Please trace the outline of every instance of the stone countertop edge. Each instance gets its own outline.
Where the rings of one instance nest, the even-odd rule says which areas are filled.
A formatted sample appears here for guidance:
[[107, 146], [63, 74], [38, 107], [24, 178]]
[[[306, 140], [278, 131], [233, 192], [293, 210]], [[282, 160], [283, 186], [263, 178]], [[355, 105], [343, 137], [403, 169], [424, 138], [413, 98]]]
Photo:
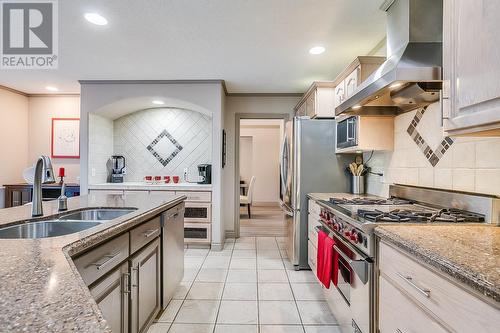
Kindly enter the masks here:
[[498, 287], [493, 285], [482, 279], [481, 275], [461, 265], [456, 264], [441, 255], [429, 250], [382, 227], [377, 227], [374, 232], [380, 239], [389, 243], [409, 254], [419, 259], [423, 260], [426, 264], [431, 266], [460, 283], [461, 285], [465, 285], [471, 288], [482, 296], [488, 298], [490, 302], [497, 302], [496, 307], [500, 301], [500, 291]]
[[88, 187], [91, 190], [157, 190], [162, 190], [166, 191], [170, 190], [187, 191], [212, 191], [212, 184], [183, 183], [156, 184], [150, 184], [138, 182], [126, 182], [122, 183], [107, 183], [89, 184]]

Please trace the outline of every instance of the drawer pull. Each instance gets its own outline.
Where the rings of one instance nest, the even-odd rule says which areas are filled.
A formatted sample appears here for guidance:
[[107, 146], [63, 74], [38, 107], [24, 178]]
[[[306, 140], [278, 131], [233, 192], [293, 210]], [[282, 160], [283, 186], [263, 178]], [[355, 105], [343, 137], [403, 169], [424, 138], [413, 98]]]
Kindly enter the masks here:
[[416, 290], [423, 295], [428, 298], [430, 297], [430, 290], [428, 289], [423, 289], [418, 286], [413, 282], [413, 278], [410, 276], [405, 276], [397, 272], [396, 273], [397, 275], [405, 281]]
[[[103, 268], [111, 262], [117, 257], [121, 254], [120, 251], [119, 253], [107, 255], [104, 256], [97, 262], [92, 263], [91, 265], [96, 266], [97, 271], [98, 270], [100, 270]], [[100, 261], [104, 259], [105, 258], [107, 259], [102, 262]]]
[[177, 218], [179, 215], [178, 211], [177, 213], [172, 214], [167, 217], [167, 219]]
[[148, 238], [152, 236], [158, 232], [159, 232], [159, 229], [155, 229], [153, 230], [149, 230], [144, 233], [144, 235], [147, 239]]
[[126, 294], [130, 294], [130, 273], [123, 273], [123, 281], [124, 289], [123, 293]]

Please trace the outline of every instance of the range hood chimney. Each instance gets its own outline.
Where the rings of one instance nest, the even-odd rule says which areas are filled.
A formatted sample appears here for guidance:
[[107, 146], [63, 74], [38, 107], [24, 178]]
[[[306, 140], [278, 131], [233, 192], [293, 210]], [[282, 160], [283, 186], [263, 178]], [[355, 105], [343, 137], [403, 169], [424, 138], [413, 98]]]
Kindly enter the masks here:
[[386, 0], [379, 8], [387, 12], [387, 60], [358, 87], [354, 94], [335, 109], [336, 115], [345, 114], [364, 114], [395, 115], [428, 105], [439, 100], [440, 92], [442, 85], [442, 41], [443, 19], [443, 0]]

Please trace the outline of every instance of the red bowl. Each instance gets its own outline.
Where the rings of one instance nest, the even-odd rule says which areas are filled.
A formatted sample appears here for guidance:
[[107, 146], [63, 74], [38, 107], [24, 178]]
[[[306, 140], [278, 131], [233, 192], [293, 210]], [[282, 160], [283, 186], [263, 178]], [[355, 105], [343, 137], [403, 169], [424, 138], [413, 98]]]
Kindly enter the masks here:
[[178, 177], [180, 176], [173, 176], [173, 182], [175, 183], [179, 183], [180, 178]]

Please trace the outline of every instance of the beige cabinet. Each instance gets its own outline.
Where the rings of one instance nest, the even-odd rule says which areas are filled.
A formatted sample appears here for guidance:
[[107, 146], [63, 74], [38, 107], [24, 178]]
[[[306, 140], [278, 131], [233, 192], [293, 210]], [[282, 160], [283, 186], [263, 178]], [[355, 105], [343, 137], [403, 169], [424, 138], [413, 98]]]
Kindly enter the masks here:
[[351, 74], [348, 75], [344, 82], [345, 90], [345, 95], [346, 99], [350, 98], [354, 93], [356, 89], [360, 82], [360, 80], [361, 66], [358, 66], [353, 70]]
[[394, 148], [394, 117], [384, 116], [337, 116], [336, 123], [337, 128], [336, 133], [336, 153], [350, 153], [376, 151], [392, 151]]
[[334, 108], [335, 104], [334, 97], [334, 87], [332, 82], [324, 81], [314, 81], [311, 85], [307, 92], [303, 96], [294, 109], [297, 116], [308, 116], [312, 118], [334, 118]]
[[130, 306], [130, 333], [137, 333], [145, 332], [152, 321], [160, 310], [160, 242], [158, 237], [153, 242], [138, 252], [130, 259], [131, 275], [130, 279], [131, 283]]
[[335, 90], [334, 96], [335, 100], [335, 104], [334, 102], [335, 107], [341, 104], [345, 99], [345, 81], [343, 80], [336, 85]]
[[500, 21], [497, 16], [500, 11], [500, 2], [492, 0], [479, 0], [475, 1], [463, 0], [444, 0], [443, 68], [444, 80], [443, 95], [443, 107], [444, 129], [451, 135], [500, 136], [500, 44], [498, 40], [498, 32], [500, 28]]

